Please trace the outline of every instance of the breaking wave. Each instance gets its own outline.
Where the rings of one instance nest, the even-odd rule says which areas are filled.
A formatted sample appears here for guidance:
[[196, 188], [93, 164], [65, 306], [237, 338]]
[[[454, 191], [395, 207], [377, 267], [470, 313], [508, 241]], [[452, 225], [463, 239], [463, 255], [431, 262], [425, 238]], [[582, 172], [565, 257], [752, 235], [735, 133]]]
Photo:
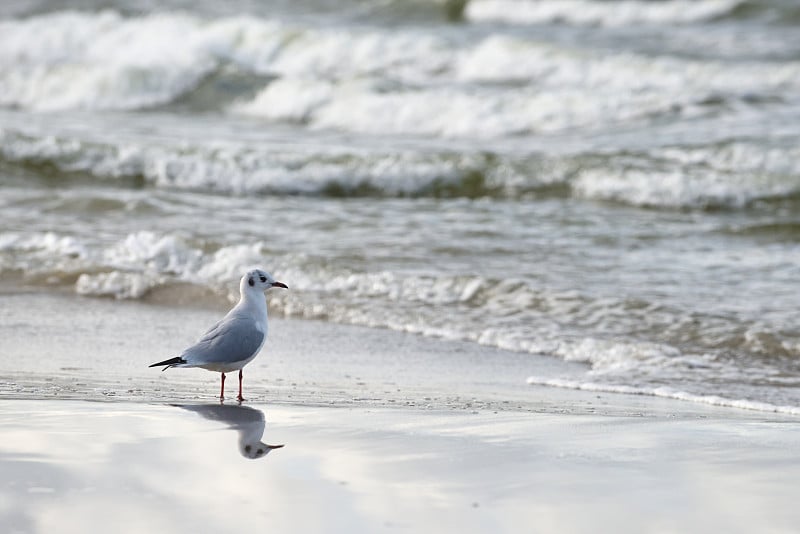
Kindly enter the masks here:
[[[724, 62], [620, 53], [550, 44], [524, 37], [490, 33], [467, 41], [432, 32], [363, 27], [331, 28], [295, 25], [280, 21], [247, 16], [206, 19], [182, 13], [154, 13], [127, 18], [112, 10], [98, 13], [59, 12], [18, 20], [0, 20], [0, 106], [39, 111], [66, 110], [136, 110], [156, 107], [189, 105], [219, 112], [246, 115], [273, 122], [302, 123], [314, 128], [371, 134], [420, 135], [450, 138], [476, 137], [493, 138], [584, 128], [592, 129], [658, 117], [695, 117], [726, 109], [747, 108], [782, 102], [782, 96], [800, 90], [800, 61], [773, 63], [761, 61]], [[619, 2], [619, 11], [665, 9], [686, 15], [696, 9], [681, 5], [696, 3], [676, 0], [655, 3]], [[473, 2], [466, 7], [470, 13], [492, 3]], [[699, 7], [732, 3], [721, 1], [697, 3]], [[542, 2], [529, 5], [553, 7], [563, 2]]]
[[115, 143], [82, 136], [41, 136], [10, 129], [0, 129], [0, 162], [60, 176], [79, 174], [110, 183], [126, 181], [159, 188], [190, 190], [233, 195], [297, 195], [351, 197], [483, 197], [518, 199], [528, 196], [557, 194], [662, 209], [743, 209], [756, 202], [795, 199], [800, 195], [800, 148], [777, 144], [769, 149], [747, 142], [720, 143], [698, 147], [666, 147], [638, 152], [550, 155], [535, 154], [521, 155], [474, 152], [399, 150], [390, 152], [363, 150], [263, 147], [209, 141], [199, 144], [134, 141]]
[[745, 3], [741, 0], [708, 0], [700, 2], [689, 0], [666, 0], [654, 2], [630, 0], [603, 1], [591, 0], [473, 0], [467, 4], [464, 15], [466, 19], [475, 22], [501, 22], [513, 24], [550, 24], [555, 23], [571, 25], [612, 26], [628, 26], [641, 24], [652, 25], [674, 25], [700, 23], [720, 19], [732, 15]]

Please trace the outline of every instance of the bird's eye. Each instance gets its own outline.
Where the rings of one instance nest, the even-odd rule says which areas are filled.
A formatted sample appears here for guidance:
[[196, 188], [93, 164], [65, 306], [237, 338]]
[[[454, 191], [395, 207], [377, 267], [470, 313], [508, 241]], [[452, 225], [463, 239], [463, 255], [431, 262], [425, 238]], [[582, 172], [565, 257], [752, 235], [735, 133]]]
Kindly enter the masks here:
[[266, 282], [266, 277], [262, 276], [261, 275], [260, 280], [262, 283], [265, 282]]

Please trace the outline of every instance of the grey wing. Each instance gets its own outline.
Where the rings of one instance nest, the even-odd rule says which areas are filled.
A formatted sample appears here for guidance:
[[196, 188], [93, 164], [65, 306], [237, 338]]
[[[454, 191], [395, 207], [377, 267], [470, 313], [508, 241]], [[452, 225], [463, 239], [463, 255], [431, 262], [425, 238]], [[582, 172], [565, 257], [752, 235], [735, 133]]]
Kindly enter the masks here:
[[228, 317], [226, 316], [213, 325], [198, 341], [197, 344], [210, 341], [214, 338], [219, 335], [220, 332]]
[[183, 355], [190, 364], [197, 365], [212, 363], [226, 363], [242, 361], [251, 358], [260, 349], [265, 337], [264, 333], [255, 328], [253, 321], [244, 319], [234, 318], [221, 321], [202, 337], [200, 341], [185, 351]]

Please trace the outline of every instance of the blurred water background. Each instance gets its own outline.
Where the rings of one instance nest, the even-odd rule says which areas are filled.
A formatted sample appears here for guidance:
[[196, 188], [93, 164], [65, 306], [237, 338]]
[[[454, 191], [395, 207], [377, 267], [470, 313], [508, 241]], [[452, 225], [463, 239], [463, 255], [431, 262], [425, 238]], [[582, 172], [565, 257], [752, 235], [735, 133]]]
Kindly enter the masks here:
[[300, 0], [256, 1], [10, 0], [0, 7], [0, 276], [7, 283], [97, 297], [151, 300], [181, 305], [235, 298], [236, 281], [246, 266], [262, 264], [293, 289], [271, 295], [271, 314], [399, 330], [439, 338], [456, 339], [585, 364], [583, 376], [529, 377], [532, 383], [644, 393], [792, 411], [800, 407], [800, 339], [796, 292], [800, 269], [800, 4], [790, 0]]

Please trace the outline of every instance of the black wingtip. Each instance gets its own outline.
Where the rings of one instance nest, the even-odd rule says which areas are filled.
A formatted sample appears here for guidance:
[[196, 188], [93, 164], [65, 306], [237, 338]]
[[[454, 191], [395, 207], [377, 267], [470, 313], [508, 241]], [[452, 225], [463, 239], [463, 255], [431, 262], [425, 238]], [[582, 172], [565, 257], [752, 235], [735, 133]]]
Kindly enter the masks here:
[[147, 366], [153, 368], [151, 367], [165, 366], [162, 372], [171, 367], [180, 364], [187, 363], [182, 357], [175, 357], [170, 359], [155, 363]]

